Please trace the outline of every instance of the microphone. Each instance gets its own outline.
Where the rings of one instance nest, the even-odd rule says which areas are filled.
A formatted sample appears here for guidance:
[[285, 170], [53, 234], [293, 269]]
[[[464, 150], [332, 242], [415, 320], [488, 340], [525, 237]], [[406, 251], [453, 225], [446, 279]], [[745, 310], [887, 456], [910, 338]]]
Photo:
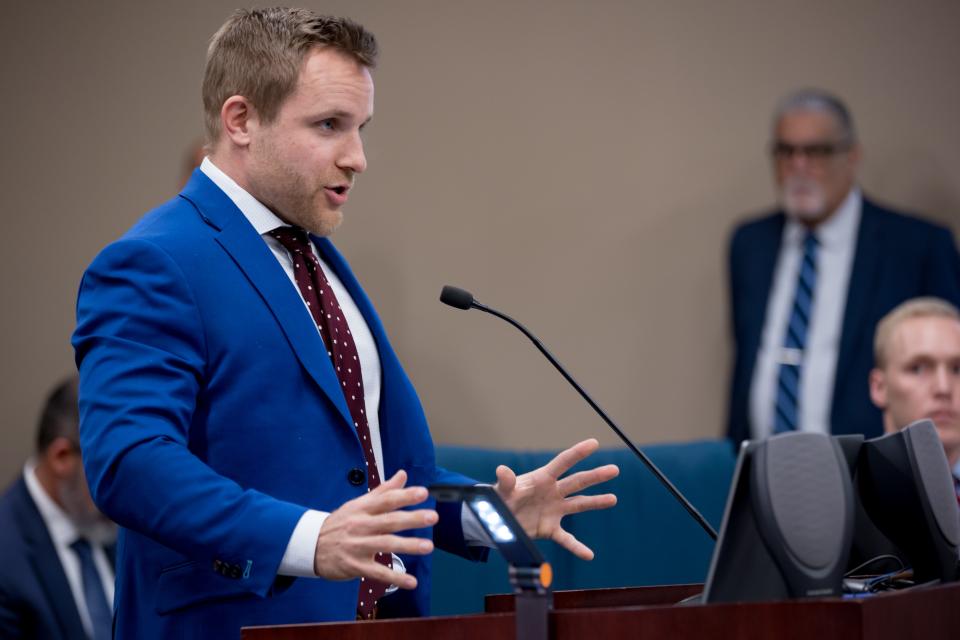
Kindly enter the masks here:
[[474, 299], [471, 293], [459, 288], [447, 285], [443, 287], [441, 292], [440, 301], [450, 306], [463, 310], [469, 310], [474, 303]]
[[450, 306], [463, 310], [475, 308], [495, 316], [514, 326], [526, 336], [573, 387], [663, 485], [713, 540], [717, 540], [717, 533], [701, 514], [683, 495], [653, 462], [630, 439], [580, 385], [576, 381], [535, 336], [516, 320], [500, 312], [477, 301], [469, 291], [447, 285], [442, 288], [440, 301]]

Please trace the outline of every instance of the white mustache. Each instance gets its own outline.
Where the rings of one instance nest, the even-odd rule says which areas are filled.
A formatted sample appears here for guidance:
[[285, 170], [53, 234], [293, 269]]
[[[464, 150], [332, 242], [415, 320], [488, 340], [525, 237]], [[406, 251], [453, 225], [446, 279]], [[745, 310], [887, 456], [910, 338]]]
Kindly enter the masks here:
[[784, 182], [783, 190], [790, 193], [801, 192], [815, 192], [820, 189], [819, 185], [815, 180], [802, 177], [790, 177]]

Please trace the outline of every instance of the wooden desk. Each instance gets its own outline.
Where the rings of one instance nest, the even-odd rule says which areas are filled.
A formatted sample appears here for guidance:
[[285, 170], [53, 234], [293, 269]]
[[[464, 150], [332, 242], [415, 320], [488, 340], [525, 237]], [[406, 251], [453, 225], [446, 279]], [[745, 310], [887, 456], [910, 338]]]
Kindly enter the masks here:
[[[675, 605], [680, 600], [701, 590], [700, 585], [561, 591], [554, 593], [554, 610], [550, 615], [551, 637], [557, 640], [627, 638], [690, 638], [696, 640], [758, 639], [811, 640], [891, 640], [955, 638], [960, 634], [960, 582], [948, 585], [920, 588], [856, 599], [816, 599], [763, 603], [703, 605]], [[514, 638], [513, 596], [487, 596], [486, 613], [478, 615], [361, 622], [243, 628], [242, 640], [428, 640], [447, 638], [458, 640], [486, 640]]]

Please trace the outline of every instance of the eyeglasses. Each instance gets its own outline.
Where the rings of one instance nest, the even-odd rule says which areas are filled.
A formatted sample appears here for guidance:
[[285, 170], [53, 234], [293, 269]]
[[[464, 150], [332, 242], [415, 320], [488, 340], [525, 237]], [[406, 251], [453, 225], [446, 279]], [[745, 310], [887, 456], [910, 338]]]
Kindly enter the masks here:
[[771, 154], [776, 161], [788, 161], [801, 154], [810, 161], [821, 162], [835, 155], [849, 151], [852, 145], [848, 143], [836, 143], [826, 142], [803, 145], [795, 145], [782, 141], [775, 141], [771, 146]]

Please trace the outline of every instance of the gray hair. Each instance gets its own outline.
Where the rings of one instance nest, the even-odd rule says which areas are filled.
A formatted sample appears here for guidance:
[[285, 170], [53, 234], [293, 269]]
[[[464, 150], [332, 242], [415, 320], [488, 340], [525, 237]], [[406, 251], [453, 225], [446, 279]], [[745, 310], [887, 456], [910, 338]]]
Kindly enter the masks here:
[[808, 88], [796, 91], [788, 95], [779, 102], [774, 114], [773, 124], [774, 129], [786, 114], [796, 111], [813, 111], [825, 113], [832, 116], [837, 125], [841, 138], [841, 142], [848, 144], [853, 144], [857, 141], [857, 137], [853, 119], [849, 110], [842, 100], [835, 95], [821, 89]]

